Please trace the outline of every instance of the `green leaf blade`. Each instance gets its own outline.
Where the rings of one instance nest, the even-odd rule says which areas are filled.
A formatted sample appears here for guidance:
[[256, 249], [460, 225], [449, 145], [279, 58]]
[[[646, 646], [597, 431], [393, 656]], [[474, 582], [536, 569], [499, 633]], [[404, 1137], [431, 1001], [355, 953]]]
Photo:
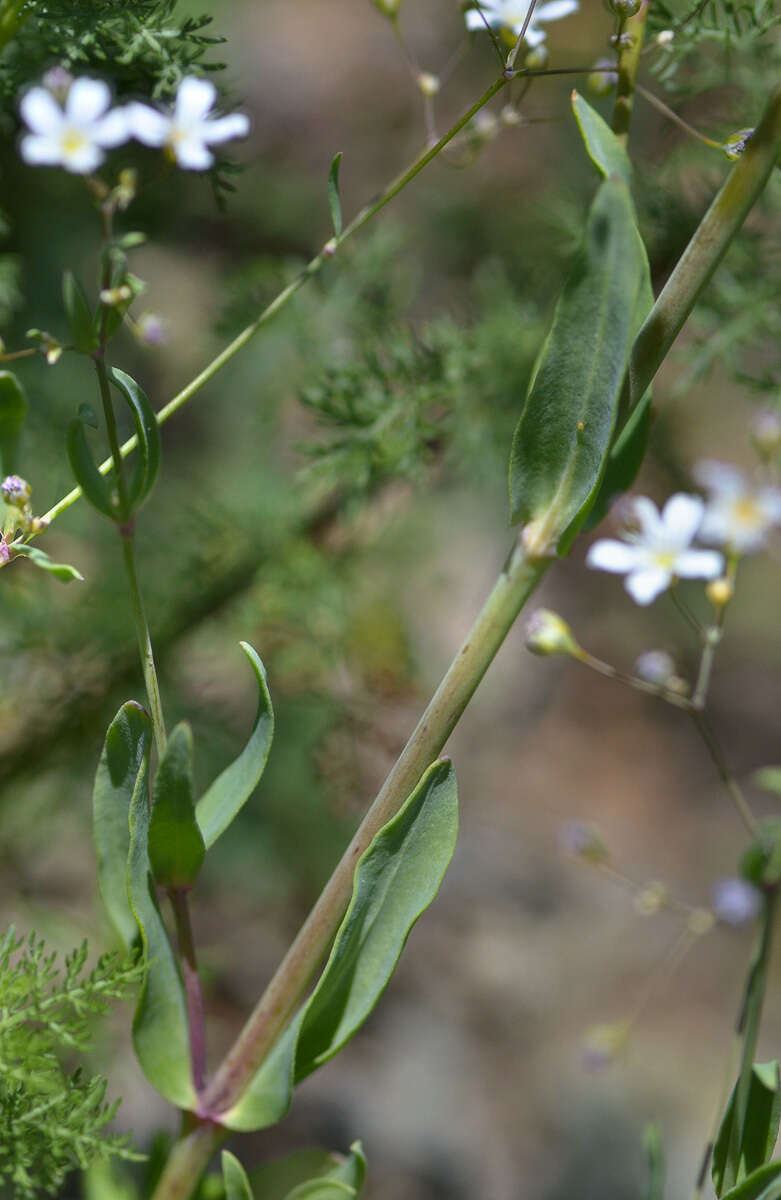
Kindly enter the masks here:
[[105, 908], [112, 925], [125, 948], [129, 949], [139, 934], [128, 896], [126, 872], [130, 846], [129, 814], [132, 797], [140, 785], [140, 776], [147, 776], [152, 735], [151, 720], [143, 708], [132, 700], [122, 706], [108, 729], [96, 774], [93, 792], [93, 835], [97, 859], [98, 884]]
[[296, 1082], [300, 1081], [333, 1056], [351, 1039], [377, 1004], [388, 983], [413, 925], [434, 899], [454, 852], [458, 825], [457, 787], [452, 763], [443, 760], [432, 765], [396, 817], [379, 832], [356, 866], [353, 896], [324, 971], [306, 1007], [296, 1053]]
[[24, 391], [17, 377], [10, 371], [0, 369], [0, 465], [3, 477], [17, 472], [19, 460], [19, 444], [28, 409], [28, 402]]
[[205, 855], [205, 844], [196, 820], [193, 793], [193, 746], [191, 729], [183, 722], [173, 730], [156, 774], [153, 787], [152, 810], [149, 828], [149, 858], [155, 880], [163, 887], [173, 890], [185, 890], [192, 887], [201, 869]]
[[115, 521], [119, 519], [119, 513], [112, 496], [110, 485], [100, 472], [89, 449], [83, 424], [80, 419], [74, 419], [69, 423], [66, 438], [66, 448], [72, 471], [84, 496], [95, 509], [108, 518]]
[[65, 271], [63, 278], [63, 300], [71, 338], [74, 349], [81, 353], [89, 354], [95, 349], [98, 343], [95, 335], [93, 318], [86, 295], [81, 285], [71, 271]]
[[54, 562], [45, 552], [31, 545], [15, 544], [13, 548], [14, 556], [20, 556], [25, 557], [38, 568], [52, 575], [59, 580], [66, 583], [77, 581], [84, 582], [84, 577], [76, 568], [68, 564]]
[[131, 376], [114, 367], [109, 374], [110, 379], [120, 393], [130, 409], [138, 442], [133, 473], [128, 486], [128, 504], [131, 511], [135, 511], [145, 501], [153, 487], [159, 471], [161, 456], [161, 438], [156, 414], [146, 394]]
[[328, 200], [334, 232], [337, 238], [341, 235], [343, 224], [340, 194], [339, 183], [340, 168], [343, 156], [342, 152], [338, 152], [334, 157], [329, 170], [328, 183]]
[[221, 1157], [221, 1164], [223, 1179], [225, 1186], [226, 1200], [254, 1200], [253, 1193], [246, 1172], [237, 1158], [228, 1151], [223, 1151]]
[[172, 1104], [183, 1109], [193, 1109], [196, 1104], [196, 1095], [192, 1080], [187, 1009], [183, 981], [156, 899], [149, 858], [148, 843], [150, 818], [148, 786], [144, 774], [139, 780], [130, 805], [130, 845], [127, 870], [130, 905], [140, 933], [145, 974], [133, 1022], [133, 1039], [137, 1058], [148, 1081]]
[[751, 1070], [744, 1113], [739, 1113], [739, 1091], [737, 1083], [731, 1096], [714, 1146], [711, 1173], [717, 1196], [721, 1196], [767, 1163], [772, 1154], [777, 1139], [781, 1117], [781, 1079], [778, 1061], [763, 1064], [754, 1063]]
[[565, 551], [588, 514], [603, 478], [644, 286], [645, 251], [637, 229], [632, 202], [624, 182], [613, 177], [601, 185], [590, 212], [584, 245], [557, 305], [552, 327], [543, 347], [513, 441], [510, 466], [511, 521], [525, 523], [528, 552], [541, 555]]
[[608, 124], [595, 109], [591, 107], [577, 91], [573, 90], [571, 100], [573, 111], [588, 155], [604, 179], [614, 176], [620, 176], [629, 188], [632, 181], [632, 171], [631, 162], [625, 148]]
[[248, 643], [242, 641], [241, 647], [248, 659], [255, 675], [259, 691], [258, 706], [250, 737], [242, 753], [218, 777], [199, 800], [196, 807], [196, 815], [206, 848], [210, 847], [231, 823], [254, 791], [263, 775], [273, 739], [274, 727], [274, 714], [264, 666], [258, 655]]
[[781, 1161], [776, 1161], [759, 1168], [753, 1172], [740, 1184], [724, 1193], [720, 1200], [781, 1200]]

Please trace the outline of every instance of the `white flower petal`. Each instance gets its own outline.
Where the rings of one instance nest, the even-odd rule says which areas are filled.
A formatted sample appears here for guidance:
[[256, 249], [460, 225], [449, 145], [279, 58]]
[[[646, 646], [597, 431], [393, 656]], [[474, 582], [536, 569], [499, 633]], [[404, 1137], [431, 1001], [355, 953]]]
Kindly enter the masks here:
[[707, 505], [698, 534], [698, 539], [705, 542], [726, 545], [732, 540], [732, 531], [729, 511], [722, 505]]
[[665, 540], [671, 547], [684, 549], [689, 546], [701, 525], [705, 508], [704, 502], [700, 497], [679, 493], [667, 500], [661, 515]]
[[186, 169], [203, 170], [211, 166], [215, 160], [201, 140], [195, 137], [177, 139], [173, 144], [173, 149], [178, 165]]
[[52, 96], [46, 89], [39, 87], [33, 87], [23, 96], [20, 103], [20, 112], [23, 119], [28, 126], [34, 133], [46, 136], [56, 134], [63, 123], [63, 112]]
[[176, 122], [189, 125], [202, 121], [214, 104], [217, 93], [214, 84], [207, 80], [193, 77], [185, 77], [179, 86], [177, 93], [175, 106]]
[[724, 569], [724, 557], [716, 551], [702, 550], [687, 550], [676, 556], [674, 567], [675, 574], [682, 578], [690, 578], [713, 579], [721, 575]]
[[112, 110], [96, 124], [92, 136], [99, 145], [105, 147], [115, 147], [129, 140], [131, 133], [127, 109], [119, 107]]
[[656, 505], [648, 497], [639, 496], [631, 498], [628, 502], [627, 507], [640, 525], [641, 534], [644, 540], [651, 542], [658, 540], [663, 534], [662, 522]]
[[625, 587], [637, 604], [644, 606], [649, 604], [671, 584], [671, 574], [660, 566], [651, 566], [630, 574], [625, 581]]
[[769, 523], [774, 524], [781, 523], [781, 489], [775, 488], [767, 488], [760, 491], [758, 498], [759, 504]]
[[159, 147], [165, 144], [168, 139], [172, 124], [170, 118], [157, 110], [145, 104], [134, 102], [126, 108], [126, 117], [131, 135], [146, 146]]
[[[526, 31], [524, 39], [529, 47], [534, 48], [545, 40], [547, 35], [545, 31], [541, 30], [530, 24]], [[522, 26], [518, 26], [516, 31], [519, 36]]]
[[58, 142], [49, 137], [33, 134], [23, 137], [20, 146], [20, 152], [24, 161], [31, 165], [59, 165], [61, 161], [61, 150]]
[[61, 151], [61, 162], [63, 167], [71, 173], [82, 174], [88, 174], [95, 170], [104, 160], [104, 156], [100, 150], [94, 142], [84, 141], [77, 149], [67, 150], [63, 147]]
[[549, 0], [549, 2], [535, 8], [533, 16], [533, 22], [545, 22], [558, 20], [568, 16], [577, 11], [579, 6], [577, 0]]
[[591, 568], [603, 570], [613, 573], [624, 573], [634, 571], [638, 568], [639, 562], [638, 547], [625, 542], [612, 539], [603, 539], [594, 543], [590, 548], [586, 557], [586, 565]]
[[245, 114], [237, 112], [221, 118], [205, 121], [201, 127], [200, 132], [201, 139], [208, 144], [213, 144], [237, 138], [247, 137], [250, 127], [249, 117]]
[[69, 90], [65, 103], [65, 112], [70, 121], [81, 126], [88, 126], [102, 116], [108, 108], [111, 101], [111, 91], [104, 81], [85, 78], [75, 79]]
[[465, 14], [466, 25], [468, 30], [486, 30], [486, 22], [490, 25], [500, 24], [501, 22], [496, 13], [488, 10], [487, 6], [484, 6], [483, 11], [485, 21], [477, 9], [469, 9]]
[[696, 482], [707, 491], [721, 495], [736, 495], [745, 489], [745, 481], [741, 472], [731, 464], [713, 460], [703, 460], [696, 464], [693, 471], [693, 476]]

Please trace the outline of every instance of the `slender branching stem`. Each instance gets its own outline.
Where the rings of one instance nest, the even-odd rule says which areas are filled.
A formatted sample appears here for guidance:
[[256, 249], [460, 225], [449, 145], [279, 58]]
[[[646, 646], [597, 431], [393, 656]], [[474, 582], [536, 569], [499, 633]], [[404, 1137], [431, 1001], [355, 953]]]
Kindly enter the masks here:
[[597, 658], [580, 647], [578, 652], [572, 656], [579, 662], [600, 674], [646, 694], [654, 696], [688, 712], [692, 712], [692, 702], [686, 697], [660, 684], [655, 684], [631, 675], [626, 674], [609, 664]]
[[206, 1083], [206, 1050], [204, 1008], [190, 915], [188, 893], [184, 889], [168, 889], [168, 894], [175, 920], [178, 948], [182, 969], [187, 1006], [192, 1074], [196, 1091], [200, 1096]]
[[618, 35], [618, 73], [614, 106], [611, 125], [613, 130], [624, 145], [627, 143], [631, 121], [636, 81], [640, 60], [648, 12], [648, 0], [643, 0], [641, 7], [635, 15], [620, 24]]
[[721, 149], [721, 143], [702, 134], [693, 126], [687, 122], [653, 93], [636, 82], [635, 91], [653, 107], [685, 132], [711, 148]]
[[124, 561], [143, 672], [158, 757], [162, 757], [165, 752], [167, 741], [159, 684], [149, 629], [137, 576], [133, 534], [132, 527], [126, 525], [120, 529]]
[[735, 805], [737, 811], [749, 835], [755, 836], [757, 831], [757, 823], [743, 792], [733, 773], [728, 766], [724, 754], [705, 714], [692, 708], [691, 713], [693, 722], [713, 762], [719, 776]]
[[525, 40], [527, 31], [532, 20], [537, 0], [530, 0], [521, 30], [507, 59], [507, 70], [514, 70], [516, 61], [521, 48]]

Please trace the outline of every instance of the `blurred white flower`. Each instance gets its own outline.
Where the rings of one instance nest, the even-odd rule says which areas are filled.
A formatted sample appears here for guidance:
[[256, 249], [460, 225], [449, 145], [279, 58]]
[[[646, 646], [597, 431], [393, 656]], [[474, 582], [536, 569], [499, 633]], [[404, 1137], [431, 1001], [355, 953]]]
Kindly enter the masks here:
[[724, 923], [735, 926], [754, 920], [760, 911], [761, 895], [757, 888], [741, 878], [723, 878], [715, 883], [711, 891], [711, 898], [713, 910], [717, 918]]
[[657, 686], [664, 687], [676, 673], [676, 667], [673, 658], [666, 652], [662, 650], [648, 650], [639, 655], [634, 665], [634, 674], [644, 682]]
[[20, 113], [30, 132], [22, 138], [20, 150], [23, 158], [28, 164], [61, 166], [72, 173], [87, 174], [96, 169], [104, 160], [103, 149], [116, 146], [128, 140], [129, 134], [126, 110], [121, 108], [110, 109], [111, 91], [103, 81], [86, 78], [73, 80], [62, 105], [46, 87], [35, 87], [26, 92], [20, 103]]
[[[508, 29], [517, 37], [520, 35], [530, 7], [530, 0], [481, 0], [482, 15], [477, 8], [469, 8], [465, 14], [466, 25], [469, 30], [485, 30], [485, 21], [493, 28]], [[577, 0], [550, 0], [536, 8], [525, 34], [525, 42], [532, 47], [536, 46], [546, 38], [546, 32], [538, 28], [538, 24], [558, 20], [574, 13], [579, 7]]]
[[668, 500], [661, 515], [652, 500], [638, 496], [632, 503], [632, 511], [639, 528], [635, 531], [625, 531], [624, 540], [604, 539], [592, 544], [586, 559], [586, 566], [628, 576], [624, 586], [637, 604], [648, 605], [678, 577], [712, 579], [722, 573], [724, 562], [722, 555], [714, 551], [692, 549], [691, 544], [702, 522], [705, 504], [699, 497], [677, 493]]
[[164, 113], [147, 105], [136, 102], [129, 106], [128, 117], [133, 136], [147, 146], [168, 148], [180, 167], [195, 170], [205, 170], [213, 164], [214, 157], [209, 150], [209, 146], [247, 135], [250, 127], [248, 115], [238, 112], [220, 118], [211, 114], [217, 95], [216, 88], [210, 81], [193, 77], [185, 77], [180, 83], [172, 113]]
[[696, 480], [710, 494], [699, 536], [704, 540], [727, 546], [741, 553], [756, 551], [764, 547], [767, 536], [773, 527], [781, 523], [781, 489], [769, 486], [757, 488], [736, 468], [730, 464], [713, 461], [705, 461], [698, 464], [694, 473]]

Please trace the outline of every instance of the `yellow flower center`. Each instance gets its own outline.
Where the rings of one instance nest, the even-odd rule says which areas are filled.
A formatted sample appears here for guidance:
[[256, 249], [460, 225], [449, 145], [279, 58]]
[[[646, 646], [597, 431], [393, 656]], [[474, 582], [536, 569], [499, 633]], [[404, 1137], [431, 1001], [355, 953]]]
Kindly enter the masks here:
[[734, 519], [737, 525], [744, 527], [755, 527], [763, 523], [763, 519], [761, 511], [754, 498], [748, 494], [736, 501], [733, 511]]
[[72, 155], [77, 153], [85, 147], [87, 143], [87, 139], [85, 135], [81, 130], [74, 128], [68, 128], [63, 132], [61, 144], [64, 155]]
[[667, 550], [661, 549], [653, 552], [653, 565], [671, 573], [674, 571], [677, 552], [673, 550]]

